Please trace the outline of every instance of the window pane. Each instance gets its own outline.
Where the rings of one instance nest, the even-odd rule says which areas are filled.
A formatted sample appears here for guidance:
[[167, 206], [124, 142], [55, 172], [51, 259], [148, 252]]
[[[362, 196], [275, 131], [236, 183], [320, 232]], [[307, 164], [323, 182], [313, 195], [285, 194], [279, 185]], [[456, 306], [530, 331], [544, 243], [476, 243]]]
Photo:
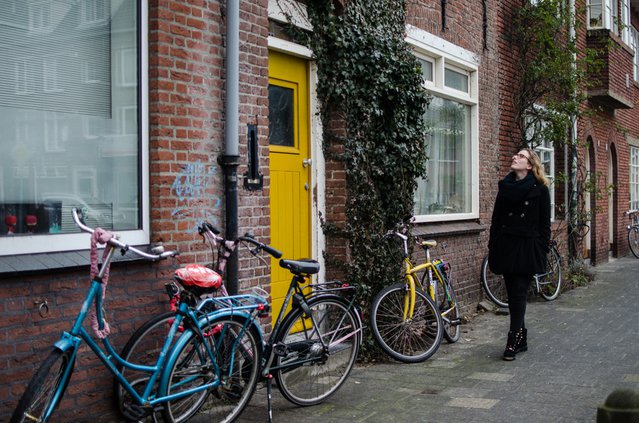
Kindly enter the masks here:
[[602, 4], [602, 0], [590, 0], [588, 9], [589, 15], [589, 28], [601, 28], [603, 25], [602, 9], [603, 10]]
[[639, 148], [630, 145], [630, 176], [629, 180], [630, 196], [630, 209], [635, 210], [639, 209]]
[[282, 87], [274, 85], [269, 85], [269, 139], [270, 145], [295, 147], [294, 130], [294, 90], [289, 88]]
[[446, 68], [445, 71], [445, 85], [450, 88], [465, 92], [468, 92], [468, 75]]
[[419, 58], [418, 59], [419, 64], [420, 63], [421, 67], [422, 77], [424, 81], [433, 81], [433, 66], [432, 62]]
[[[85, 209], [88, 224], [109, 229], [122, 230], [139, 228], [139, 123], [137, 45], [137, 1], [91, 0], [72, 2], [64, 0], [51, 0], [46, 2], [25, 2], [23, 8], [13, 10], [8, 2], [0, 2], [0, 128], [0, 145], [6, 146], [0, 164], [0, 237], [12, 232], [17, 236], [31, 232], [38, 234], [77, 232], [70, 215], [71, 207]], [[126, 72], [129, 85], [115, 84], [112, 77], [117, 72]], [[117, 69], [114, 58], [122, 57], [128, 60]], [[124, 51], [134, 51], [135, 54], [120, 54]]]
[[415, 215], [430, 215], [454, 213], [467, 213], [472, 211], [471, 191], [471, 151], [470, 106], [450, 100], [434, 97], [431, 102], [425, 115], [428, 128], [427, 145], [427, 152], [429, 159], [427, 165], [427, 176], [423, 179], [419, 180], [416, 194]]

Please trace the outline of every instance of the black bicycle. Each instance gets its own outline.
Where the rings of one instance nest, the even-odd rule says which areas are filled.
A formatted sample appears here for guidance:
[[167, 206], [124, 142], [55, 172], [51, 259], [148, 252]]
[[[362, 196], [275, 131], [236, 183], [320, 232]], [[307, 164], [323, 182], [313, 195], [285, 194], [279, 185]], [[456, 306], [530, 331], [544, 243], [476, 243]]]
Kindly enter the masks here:
[[[560, 293], [562, 280], [561, 258], [557, 248], [557, 242], [551, 239], [550, 248], [547, 258], [547, 267], [546, 272], [534, 275], [532, 287], [535, 293], [541, 295], [546, 301], [551, 301], [557, 298]], [[497, 275], [491, 272], [488, 263], [488, 255], [483, 259], [481, 271], [481, 284], [488, 298], [497, 305], [504, 308], [508, 307], [508, 299], [505, 285], [502, 275]]]

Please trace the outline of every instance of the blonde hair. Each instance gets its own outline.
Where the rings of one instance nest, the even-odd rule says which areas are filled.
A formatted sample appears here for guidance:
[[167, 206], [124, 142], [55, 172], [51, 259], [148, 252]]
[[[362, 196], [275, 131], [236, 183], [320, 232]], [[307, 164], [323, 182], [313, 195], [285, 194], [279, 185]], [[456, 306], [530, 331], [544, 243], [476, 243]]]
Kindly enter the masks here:
[[551, 182], [546, 178], [543, 164], [542, 164], [541, 160], [535, 151], [529, 148], [523, 148], [522, 150], [528, 152], [529, 156], [528, 161], [531, 165], [533, 174], [539, 183], [543, 183], [544, 185], [549, 186]]

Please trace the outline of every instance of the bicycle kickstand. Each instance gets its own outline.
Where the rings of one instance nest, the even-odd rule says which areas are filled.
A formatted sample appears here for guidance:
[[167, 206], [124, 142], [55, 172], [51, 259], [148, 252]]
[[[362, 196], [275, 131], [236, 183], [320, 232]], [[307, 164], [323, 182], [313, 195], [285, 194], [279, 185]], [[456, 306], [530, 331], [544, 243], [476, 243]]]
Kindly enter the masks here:
[[267, 393], [267, 404], [268, 410], [267, 408], [268, 418], [268, 423], [272, 423], [272, 380], [273, 376], [269, 373], [266, 377]]

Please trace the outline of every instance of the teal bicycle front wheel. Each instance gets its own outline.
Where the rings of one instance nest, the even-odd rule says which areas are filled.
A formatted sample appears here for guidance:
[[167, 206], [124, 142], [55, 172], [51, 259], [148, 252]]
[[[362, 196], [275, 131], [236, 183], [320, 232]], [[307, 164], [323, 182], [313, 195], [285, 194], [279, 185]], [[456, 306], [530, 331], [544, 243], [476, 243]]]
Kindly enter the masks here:
[[[249, 402], [257, 384], [261, 362], [262, 349], [261, 338], [256, 328], [242, 316], [224, 316], [212, 319], [201, 329], [205, 338], [201, 338], [191, 331], [187, 331], [176, 345], [176, 354], [171, 354], [174, 359], [167, 363], [168, 373], [167, 385], [158, 387], [161, 395], [184, 395], [165, 403], [162, 409], [164, 422], [211, 422], [222, 423], [231, 422], [237, 418]], [[185, 392], [213, 382], [216, 387], [187, 394]], [[213, 361], [207, 351], [205, 342], [213, 353]]]
[[371, 305], [370, 319], [371, 329], [375, 339], [384, 352], [397, 360], [408, 363], [415, 363], [424, 361], [434, 354], [440, 345], [443, 334], [443, 324], [441, 314], [428, 295], [416, 289], [415, 296], [415, 303], [413, 316], [405, 316], [405, 309], [410, 291], [406, 284], [399, 283], [385, 288], [377, 294]]
[[43, 363], [28, 385], [11, 418], [10, 423], [36, 422], [45, 422], [49, 419], [61, 400], [70, 378], [74, 365], [73, 351], [69, 350], [64, 352], [55, 347]]

